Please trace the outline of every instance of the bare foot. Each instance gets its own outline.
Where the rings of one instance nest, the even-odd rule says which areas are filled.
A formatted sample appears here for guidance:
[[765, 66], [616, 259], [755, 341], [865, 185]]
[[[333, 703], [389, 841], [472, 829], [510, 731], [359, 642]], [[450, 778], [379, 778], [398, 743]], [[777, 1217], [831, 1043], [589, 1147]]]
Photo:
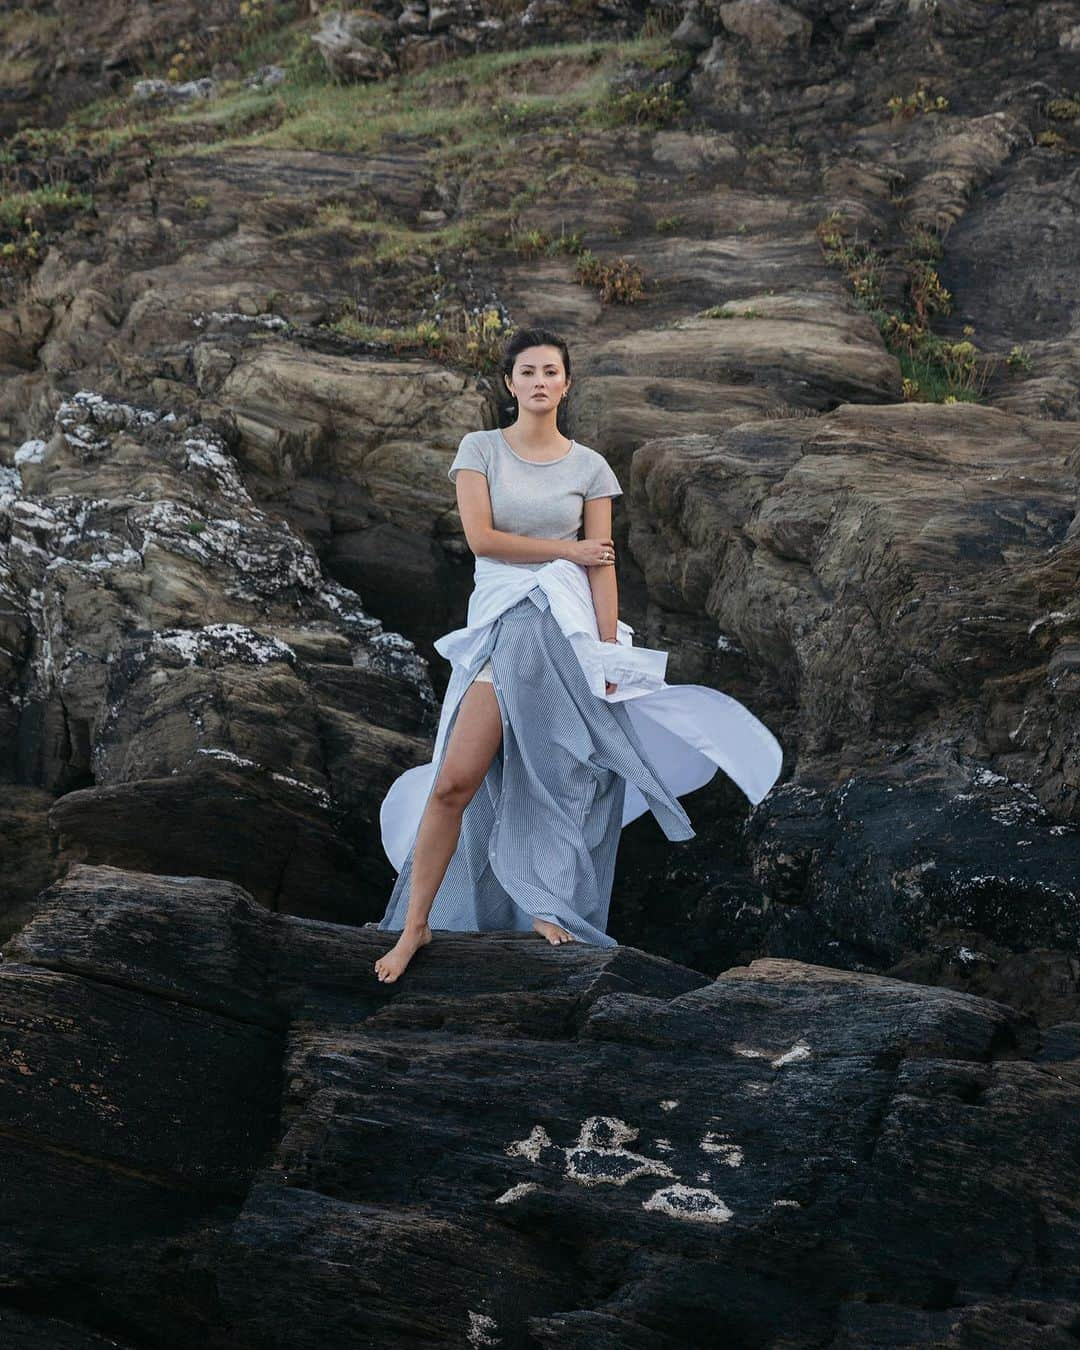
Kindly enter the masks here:
[[407, 930], [403, 931], [396, 944], [386, 953], [374, 963], [374, 969], [380, 982], [395, 982], [404, 971], [419, 948], [428, 944], [432, 939], [431, 929], [425, 924], [421, 931]]
[[533, 920], [532, 928], [549, 941], [553, 945], [576, 940], [569, 932], [552, 922], [537, 918]]

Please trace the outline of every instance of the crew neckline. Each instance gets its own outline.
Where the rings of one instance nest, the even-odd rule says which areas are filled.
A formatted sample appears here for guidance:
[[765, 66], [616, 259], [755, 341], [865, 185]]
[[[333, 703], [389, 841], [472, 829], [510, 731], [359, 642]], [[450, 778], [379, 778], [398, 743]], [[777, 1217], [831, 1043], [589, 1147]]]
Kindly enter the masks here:
[[578, 444], [572, 437], [570, 446], [564, 454], [556, 459], [548, 461], [536, 461], [523, 457], [515, 451], [504, 434], [502, 428], [495, 428], [502, 443], [516, 459], [524, 463], [540, 467], [546, 467], [563, 462], [572, 454]]

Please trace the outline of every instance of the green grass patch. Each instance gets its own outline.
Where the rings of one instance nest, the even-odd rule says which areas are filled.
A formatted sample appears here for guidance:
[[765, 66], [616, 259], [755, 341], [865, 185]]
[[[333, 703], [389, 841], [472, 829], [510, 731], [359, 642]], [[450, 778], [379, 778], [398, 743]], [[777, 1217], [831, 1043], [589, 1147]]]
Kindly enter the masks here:
[[[599, 109], [597, 121], [608, 124], [609, 76], [620, 64], [663, 51], [664, 41], [659, 37], [607, 43], [547, 44], [517, 51], [492, 52], [457, 58], [425, 70], [372, 83], [342, 83], [329, 78], [306, 30], [298, 29], [281, 38], [286, 50], [275, 57], [287, 70], [287, 80], [272, 90], [252, 90], [243, 85], [224, 90], [214, 102], [159, 115], [153, 123], [162, 130], [203, 126], [220, 131], [211, 141], [184, 147], [184, 152], [214, 153], [238, 145], [372, 154], [392, 143], [414, 142], [428, 149], [486, 147], [519, 132], [587, 121], [590, 110]], [[571, 85], [552, 92], [528, 91], [529, 75], [556, 61], [589, 67]], [[254, 123], [273, 106], [276, 114], [270, 127], [243, 127], [245, 117]], [[275, 60], [274, 51], [266, 50], [267, 60]]]
[[92, 204], [91, 194], [74, 191], [67, 182], [29, 191], [13, 192], [0, 195], [0, 229], [12, 233], [43, 228], [79, 210], [88, 209]]

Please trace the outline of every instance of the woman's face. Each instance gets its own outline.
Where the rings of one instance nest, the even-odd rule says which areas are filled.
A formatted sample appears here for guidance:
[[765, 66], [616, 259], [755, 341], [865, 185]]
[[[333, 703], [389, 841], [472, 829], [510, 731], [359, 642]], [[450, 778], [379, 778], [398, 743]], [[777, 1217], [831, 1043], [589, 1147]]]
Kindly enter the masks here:
[[570, 384], [565, 375], [561, 353], [557, 347], [548, 344], [526, 348], [517, 355], [508, 387], [517, 399], [519, 410], [528, 410], [540, 413], [547, 409], [556, 408]]

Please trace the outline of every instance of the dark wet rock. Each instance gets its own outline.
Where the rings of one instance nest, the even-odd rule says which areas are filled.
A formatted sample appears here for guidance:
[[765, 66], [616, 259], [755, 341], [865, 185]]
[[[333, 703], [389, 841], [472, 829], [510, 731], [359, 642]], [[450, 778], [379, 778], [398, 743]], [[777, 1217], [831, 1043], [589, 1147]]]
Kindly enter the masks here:
[[[873, 975], [772, 958], [733, 968], [715, 980], [625, 947], [557, 949], [527, 935], [440, 935], [395, 987], [377, 984], [369, 966], [387, 942], [381, 933], [270, 913], [230, 883], [77, 866], [44, 896], [41, 912], [4, 950], [0, 995], [20, 1016], [7, 1041], [8, 1176], [3, 1199], [8, 1298], [48, 1296], [71, 1333], [20, 1317], [25, 1343], [83, 1350], [104, 1330], [127, 1346], [333, 1347], [474, 1344], [589, 1346], [853, 1346], [873, 1343], [886, 1328], [906, 1346], [932, 1345], [957, 1325], [989, 1347], [1027, 1345], [1076, 1325], [1078, 1244], [1068, 1209], [1075, 1184], [1078, 1079], [1061, 1029], [1043, 1051], [1031, 1019], [998, 1002]], [[67, 1218], [41, 1224], [45, 1165]], [[141, 1027], [117, 1059], [121, 1025]]]
[[0, 942], [24, 925], [33, 913], [38, 895], [64, 870], [57, 857], [56, 842], [48, 824], [48, 814], [53, 802], [52, 795], [38, 788], [11, 784], [0, 784]]

